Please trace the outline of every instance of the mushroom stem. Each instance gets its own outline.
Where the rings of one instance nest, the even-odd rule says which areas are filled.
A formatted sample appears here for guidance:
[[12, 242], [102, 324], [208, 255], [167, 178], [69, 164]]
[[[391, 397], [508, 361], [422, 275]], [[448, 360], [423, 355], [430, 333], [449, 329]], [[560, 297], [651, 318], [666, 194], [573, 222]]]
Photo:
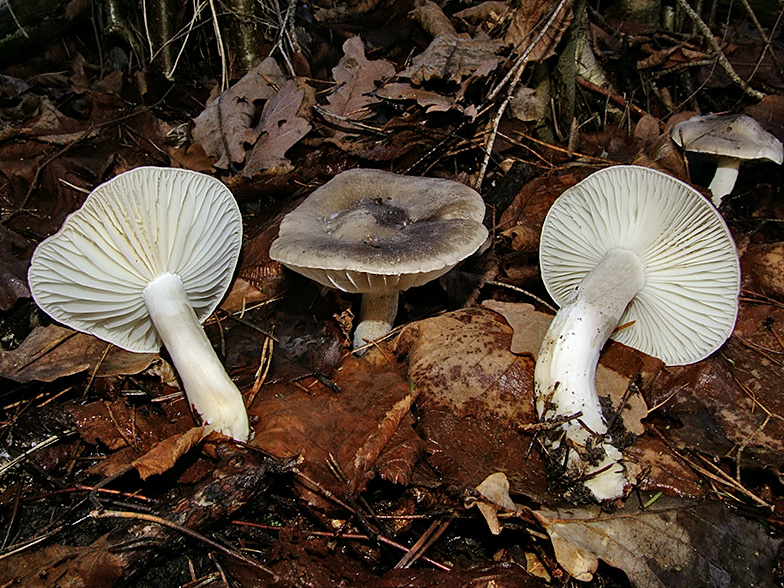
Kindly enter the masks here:
[[739, 171], [741, 160], [734, 157], [720, 156], [718, 160], [717, 168], [714, 176], [709, 186], [709, 189], [712, 195], [712, 202], [718, 208], [720, 205], [723, 197], [731, 193], [736, 182]]
[[211, 428], [240, 441], [247, 441], [249, 437], [249, 424], [242, 395], [227, 374], [197, 318], [178, 274], [164, 274], [149, 283], [143, 292], [144, 301], [153, 323], [171, 358], [183, 384], [189, 402]]
[[359, 321], [353, 339], [353, 348], [355, 349], [364, 345], [369, 341], [375, 340], [387, 334], [392, 328], [397, 313], [398, 305], [399, 291], [395, 289], [390, 291], [372, 292], [364, 293], [362, 298]]
[[[535, 367], [536, 409], [542, 422], [581, 413], [580, 417], [552, 429], [545, 443], [552, 449], [558, 449], [563, 440], [569, 445], [566, 477], [584, 479], [584, 484], [599, 501], [622, 496], [625, 484], [624, 469], [620, 462], [622, 455], [605, 436], [607, 430], [595, 384], [596, 367], [602, 347], [617, 325], [627, 306], [644, 284], [644, 267], [637, 254], [625, 249], [612, 249], [582, 281], [557, 313], [546, 334]], [[596, 448], [605, 450], [597, 455]]]

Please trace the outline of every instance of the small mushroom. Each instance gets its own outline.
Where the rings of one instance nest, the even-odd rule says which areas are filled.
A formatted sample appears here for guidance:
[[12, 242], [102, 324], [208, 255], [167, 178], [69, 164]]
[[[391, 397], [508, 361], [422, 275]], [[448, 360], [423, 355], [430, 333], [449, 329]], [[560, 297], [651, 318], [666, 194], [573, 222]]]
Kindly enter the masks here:
[[94, 335], [127, 350], [137, 352], [159, 352], [162, 343], [166, 346], [192, 405], [210, 427], [243, 442], [251, 434], [242, 395], [226, 373], [201, 326], [218, 305], [230, 285], [241, 247], [242, 219], [236, 202], [227, 187], [210, 176], [182, 169], [142, 167], [121, 174], [94, 189], [80, 209], [68, 216], [60, 230], [36, 247], [27, 278], [35, 301], [52, 318], [74, 329]]
[[486, 208], [481, 196], [471, 188], [451, 180], [404, 176], [372, 169], [353, 169], [339, 174], [315, 191], [282, 220], [278, 237], [269, 248], [271, 258], [323, 285], [351, 293], [363, 293], [359, 322], [353, 338], [354, 349], [391, 331], [397, 311], [399, 292], [428, 282], [439, 277], [477, 250], [486, 240], [488, 233], [482, 222]]
[[781, 165], [784, 158], [782, 144], [776, 137], [764, 130], [754, 118], [743, 114], [711, 114], [713, 115], [696, 116], [677, 124], [672, 130], [673, 141], [687, 151], [717, 156], [717, 169], [709, 187], [714, 205], [719, 208], [723, 197], [731, 192], [735, 184], [741, 162], [748, 160], [769, 160]]
[[544, 284], [560, 308], [545, 337], [535, 365], [536, 408], [541, 421], [554, 423], [543, 441], [560, 467], [566, 462], [566, 479], [580, 480], [598, 501], [622, 497], [626, 481], [620, 454], [607, 430], [595, 384], [595, 370], [601, 350], [608, 336], [662, 360], [669, 365], [682, 365], [700, 361], [722, 345], [732, 332], [736, 318], [740, 283], [739, 263], [734, 241], [720, 213], [692, 187], [664, 173], [638, 166], [617, 166], [600, 170], [561, 194], [549, 211], [543, 225], [540, 248], [540, 266]]

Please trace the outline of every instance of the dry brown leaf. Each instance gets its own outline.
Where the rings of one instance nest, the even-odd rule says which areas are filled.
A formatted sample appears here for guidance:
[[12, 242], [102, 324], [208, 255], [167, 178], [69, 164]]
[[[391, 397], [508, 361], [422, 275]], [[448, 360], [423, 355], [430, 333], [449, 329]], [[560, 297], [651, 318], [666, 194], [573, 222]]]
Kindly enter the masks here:
[[93, 336], [81, 333], [54, 324], [46, 327], [36, 327], [16, 350], [0, 352], [0, 375], [11, 380], [22, 383], [33, 381], [51, 382], [58, 378], [75, 374], [88, 370], [93, 371], [98, 364], [97, 376], [111, 376], [137, 374], [148, 368], [158, 354], [134, 353], [123, 350]]
[[452, 35], [456, 35], [456, 31], [440, 6], [431, 0], [425, 0], [417, 4], [416, 8], [409, 13], [409, 18], [416, 20], [429, 35], [433, 38], [441, 34]]
[[[514, 12], [504, 39], [505, 44], [513, 46], [516, 53], [522, 54], [535, 39], [543, 23], [557, 6], [558, 2], [553, 0], [523, 0]], [[529, 55], [528, 61], [541, 61], [555, 54], [555, 49], [571, 23], [573, 16], [571, 3], [567, 3], [561, 10], [544, 35]]]
[[201, 426], [190, 429], [184, 433], [175, 435], [162, 440], [142, 456], [130, 463], [137, 471], [141, 479], [145, 480], [151, 476], [161, 474], [169, 470], [174, 466], [178, 459], [203, 440], [209, 433], [206, 427]]
[[[338, 85], [337, 89], [328, 97], [329, 104], [325, 109], [339, 116], [354, 120], [361, 120], [373, 114], [369, 106], [380, 101], [373, 93], [377, 87], [377, 83], [391, 77], [395, 74], [394, 64], [382, 59], [369, 61], [365, 56], [364, 45], [360, 36], [353, 36], [346, 40], [343, 45], [344, 55], [336, 67], [332, 69], [333, 78]], [[336, 136], [340, 137], [346, 133], [340, 132]]]
[[274, 96], [279, 86], [285, 82], [285, 78], [274, 59], [267, 58], [249, 72], [235, 84], [212, 101], [194, 121], [193, 135], [194, 141], [200, 143], [208, 155], [216, 158], [215, 167], [226, 169], [231, 164], [241, 164], [245, 159], [246, 145], [254, 143], [259, 135], [259, 129], [253, 128], [252, 124], [256, 117], [256, 108], [255, 101], [268, 99]]
[[480, 500], [468, 503], [469, 507], [476, 505], [479, 509], [485, 519], [492, 534], [496, 535], [500, 534], [502, 527], [498, 520], [497, 511], [502, 510], [508, 512], [514, 512], [518, 510], [511, 498], [509, 494], [509, 481], [505, 474], [501, 472], [496, 472], [486, 478], [475, 488], [481, 496]]
[[645, 510], [628, 506], [614, 514], [605, 514], [597, 507], [552, 510], [543, 509], [536, 514], [550, 536], [558, 563], [573, 577], [582, 581], [590, 580], [597, 568], [599, 559], [624, 571], [636, 588], [675, 588], [747, 586], [758, 588], [772, 588], [779, 585], [772, 575], [783, 540], [771, 537], [759, 523], [739, 516], [724, 502], [696, 502], [662, 497], [652, 506]]
[[395, 82], [383, 86], [375, 94], [381, 98], [391, 100], [414, 100], [428, 112], [443, 112], [455, 108], [463, 110], [461, 106], [457, 104], [454, 97], [447, 96], [439, 93], [421, 88], [415, 87], [410, 84]]
[[277, 174], [284, 174], [293, 169], [291, 163], [285, 156], [286, 151], [295, 144], [310, 131], [312, 125], [298, 114], [306, 93], [305, 88], [299, 88], [296, 81], [290, 80], [283, 84], [277, 94], [268, 100], [262, 111], [261, 118], [257, 127], [259, 138], [248, 155], [246, 164], [242, 172], [243, 176], [251, 178], [262, 172]]
[[409, 78], [413, 84], [419, 85], [426, 81], [436, 79], [448, 82], [460, 82], [464, 76], [468, 76], [483, 66], [487, 67], [486, 62], [491, 61], [490, 69], [494, 69], [498, 63], [499, 59], [496, 55], [503, 46], [499, 41], [488, 39], [469, 39], [450, 34], [440, 34], [434, 38], [424, 52], [414, 57], [409, 67], [398, 75], [402, 77]]

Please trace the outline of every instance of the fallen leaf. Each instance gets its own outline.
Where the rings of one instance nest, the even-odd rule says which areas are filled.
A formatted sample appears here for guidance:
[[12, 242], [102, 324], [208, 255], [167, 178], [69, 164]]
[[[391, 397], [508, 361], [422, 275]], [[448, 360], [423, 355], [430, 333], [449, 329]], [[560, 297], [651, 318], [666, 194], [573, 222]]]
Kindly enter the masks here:
[[480, 308], [471, 308], [413, 323], [404, 329], [397, 342], [397, 353], [408, 355], [409, 371], [417, 396], [418, 432], [425, 439], [428, 463], [444, 478], [462, 487], [474, 487], [490, 474], [501, 471], [507, 475], [515, 492], [543, 501], [552, 499], [546, 488], [546, 474], [531, 433], [518, 431], [521, 425], [534, 423], [536, 419], [533, 404], [533, 360], [517, 356], [508, 351], [513, 331], [495, 312]]
[[[552, 0], [524, 0], [514, 11], [504, 39], [505, 44], [513, 46], [516, 53], [521, 54], [527, 49], [537, 36], [542, 22], [547, 19], [552, 12], [557, 6], [559, 2]], [[567, 3], [560, 11], [544, 35], [529, 54], [528, 61], [537, 62], [548, 58], [555, 54], [555, 50], [563, 35], [571, 23], [573, 16], [571, 4]]]
[[90, 335], [84, 334], [54, 324], [46, 327], [36, 327], [27, 337], [17, 349], [10, 351], [0, 351], [0, 374], [11, 380], [22, 383], [33, 381], [51, 382], [59, 378], [79, 373], [88, 370], [92, 372], [98, 366], [97, 376], [111, 376], [137, 374], [147, 369], [158, 354], [128, 352]]
[[222, 93], [205, 108], [194, 121], [194, 127], [192, 133], [194, 141], [201, 144], [206, 154], [216, 158], [215, 167], [226, 169], [231, 164], [241, 164], [245, 159], [246, 145], [254, 143], [259, 135], [259, 130], [252, 127], [256, 117], [256, 101], [269, 99], [275, 95], [278, 87], [286, 81], [274, 58], [267, 58], [251, 70], [230, 88]]
[[161, 474], [169, 470], [174, 466], [178, 459], [203, 440], [210, 433], [205, 426], [193, 427], [184, 433], [175, 435], [162, 440], [142, 456], [131, 462], [132, 467], [136, 469], [141, 479], [145, 480], [152, 476]]
[[509, 482], [507, 476], [501, 472], [497, 472], [484, 479], [475, 489], [481, 496], [480, 500], [467, 502], [468, 508], [476, 505], [485, 519], [492, 534], [496, 535], [500, 534], [502, 527], [498, 520], [497, 513], [500, 509], [506, 512], [514, 512], [518, 510], [511, 498], [509, 494]]
[[443, 112], [455, 108], [462, 112], [463, 109], [454, 98], [437, 92], [418, 87], [415, 87], [410, 84], [397, 82], [387, 84], [378, 89], [376, 95], [380, 98], [390, 100], [414, 100], [428, 112]]
[[627, 504], [624, 509], [613, 514], [604, 514], [599, 507], [590, 507], [552, 510], [544, 508], [536, 514], [551, 538], [558, 563], [577, 580], [590, 581], [597, 568], [599, 559], [625, 572], [636, 588], [675, 588], [747, 586], [751, 588], [772, 588], [779, 585], [773, 575], [782, 541], [771, 536], [760, 523], [740, 516], [724, 502], [697, 502], [671, 498], [660, 498], [653, 506], [644, 510]]
[[286, 173], [292, 169], [291, 163], [285, 156], [286, 151], [295, 144], [310, 131], [312, 125], [298, 114], [305, 95], [305, 88], [299, 88], [296, 81], [290, 80], [281, 86], [279, 91], [267, 101], [262, 111], [261, 118], [256, 128], [259, 138], [248, 155], [246, 164], [242, 171], [243, 176], [251, 178], [262, 172], [278, 174]]
[[25, 240], [20, 236], [0, 225], [0, 310], [10, 310], [16, 303], [19, 298], [25, 298], [31, 296], [27, 285], [26, 272], [29, 262], [18, 259], [13, 253], [13, 247], [22, 248], [26, 246]]
[[[332, 69], [333, 79], [339, 86], [328, 97], [329, 104], [325, 109], [339, 116], [354, 120], [361, 120], [372, 115], [370, 106], [380, 101], [374, 94], [379, 82], [391, 77], [395, 74], [395, 69], [393, 64], [385, 60], [368, 60], [365, 56], [364, 45], [360, 36], [353, 36], [346, 40], [343, 45], [344, 54], [336, 67]], [[344, 136], [345, 132], [337, 132], [336, 137]]]
[[424, 82], [435, 79], [450, 82], [460, 82], [463, 77], [472, 74], [481, 67], [489, 60], [497, 65], [499, 59], [496, 55], [501, 49], [502, 45], [499, 41], [488, 39], [468, 39], [452, 34], [440, 34], [433, 39], [425, 51], [413, 58], [410, 66], [398, 74], [401, 77], [410, 79], [413, 84], [420, 85]]
[[[305, 389], [293, 385], [275, 384], [262, 388], [248, 412], [258, 419], [253, 445], [278, 458], [289, 458], [300, 454], [304, 460], [299, 470], [338, 497], [344, 496], [349, 488], [353, 492], [361, 492], [369, 479], [374, 475], [377, 457], [387, 445], [409, 409], [412, 400], [408, 382], [402, 379], [395, 369], [390, 369], [383, 357], [374, 359], [378, 354], [370, 353], [360, 359], [348, 355], [333, 379], [341, 391], [336, 393], [318, 382]], [[303, 488], [303, 494], [316, 503], [327, 505], [313, 488]], [[346, 480], [336, 478], [330, 463], [337, 464]], [[303, 384], [313, 381], [301, 380]]]

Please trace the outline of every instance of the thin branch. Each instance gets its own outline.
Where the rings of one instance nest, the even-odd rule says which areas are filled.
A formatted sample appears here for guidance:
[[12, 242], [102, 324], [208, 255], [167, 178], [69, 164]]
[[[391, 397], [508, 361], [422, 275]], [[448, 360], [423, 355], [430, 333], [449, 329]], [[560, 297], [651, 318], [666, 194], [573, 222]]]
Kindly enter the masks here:
[[738, 75], [718, 44], [708, 26], [685, 0], [676, 0], [681, 9], [690, 17], [714, 52], [715, 52], [718, 63], [724, 70], [727, 75], [744, 93], [757, 100], [761, 100], [766, 97], [766, 94], [752, 88]]

